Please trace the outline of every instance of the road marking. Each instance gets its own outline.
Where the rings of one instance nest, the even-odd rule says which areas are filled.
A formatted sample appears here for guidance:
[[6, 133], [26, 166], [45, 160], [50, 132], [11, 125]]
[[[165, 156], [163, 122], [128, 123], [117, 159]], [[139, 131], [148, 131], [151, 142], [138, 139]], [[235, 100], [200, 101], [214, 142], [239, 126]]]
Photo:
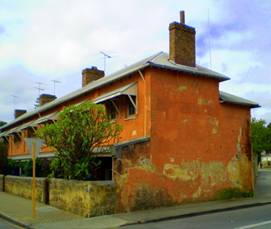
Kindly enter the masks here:
[[249, 225], [236, 228], [237, 229], [246, 229], [253, 228], [259, 226], [266, 225], [267, 224], [271, 224], [271, 220], [267, 221], [265, 221], [260, 223], [254, 224]]

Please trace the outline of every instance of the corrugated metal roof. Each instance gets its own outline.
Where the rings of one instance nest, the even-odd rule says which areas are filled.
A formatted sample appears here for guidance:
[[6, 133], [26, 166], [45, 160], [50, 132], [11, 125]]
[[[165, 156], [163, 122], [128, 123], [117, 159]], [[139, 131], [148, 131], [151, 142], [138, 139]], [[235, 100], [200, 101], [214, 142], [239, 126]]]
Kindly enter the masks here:
[[235, 104], [246, 106], [253, 108], [261, 107], [260, 106], [260, 105], [254, 102], [237, 96], [221, 91], [220, 92], [220, 100], [223, 102]]
[[230, 79], [226, 76], [221, 74], [200, 66], [192, 67], [177, 64], [173, 62], [168, 59], [168, 54], [163, 52], [158, 53], [127, 67], [108, 76], [106, 76], [89, 84], [86, 86], [64, 96], [46, 104], [38, 108], [33, 111], [25, 113], [16, 119], [8, 123], [0, 128], [0, 130], [5, 129], [11, 126], [32, 116], [38, 114], [56, 106], [93, 90], [100, 87], [124, 77], [132, 73], [145, 68], [149, 66], [155, 67], [177, 71], [189, 73], [197, 76], [198, 75], [205, 76], [205, 77], [217, 79], [219, 81], [224, 81]]
[[[133, 92], [136, 90], [136, 83], [132, 83], [125, 86], [112, 91], [108, 93], [102, 95], [97, 98], [92, 102], [96, 103], [100, 103], [105, 101], [116, 97], [122, 95], [137, 95]], [[134, 86], [134, 90], [133, 91], [129, 90], [129, 89], [133, 88]]]
[[0, 137], [8, 136], [9, 135], [13, 133], [19, 132], [29, 127], [34, 127], [38, 125], [39, 124], [46, 122], [50, 120], [56, 120], [58, 115], [55, 111], [54, 113], [49, 114], [45, 116], [39, 118], [15, 127], [11, 129], [0, 133]]
[[221, 82], [222, 81], [229, 80], [230, 78], [224, 75], [217, 72], [213, 71], [209, 69], [198, 65], [195, 67], [186, 66], [186, 65], [177, 64], [173, 61], [169, 60], [168, 54], [163, 52], [161, 54], [156, 56], [150, 61], [150, 65], [156, 67], [183, 72], [189, 73], [190, 74], [203, 76], [216, 79]]

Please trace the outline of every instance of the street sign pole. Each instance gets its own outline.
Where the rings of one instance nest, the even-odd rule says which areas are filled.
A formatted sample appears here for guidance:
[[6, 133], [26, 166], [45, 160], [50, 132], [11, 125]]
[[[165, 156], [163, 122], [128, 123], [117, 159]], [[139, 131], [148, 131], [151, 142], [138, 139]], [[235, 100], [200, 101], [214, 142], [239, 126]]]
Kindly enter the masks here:
[[36, 218], [36, 151], [35, 153], [36, 149], [36, 144], [34, 140], [32, 143], [32, 218]]
[[32, 154], [32, 218], [36, 218], [37, 213], [36, 210], [36, 158], [39, 153], [44, 142], [42, 139], [36, 138], [25, 138], [25, 141], [27, 145], [28, 152], [31, 156]]

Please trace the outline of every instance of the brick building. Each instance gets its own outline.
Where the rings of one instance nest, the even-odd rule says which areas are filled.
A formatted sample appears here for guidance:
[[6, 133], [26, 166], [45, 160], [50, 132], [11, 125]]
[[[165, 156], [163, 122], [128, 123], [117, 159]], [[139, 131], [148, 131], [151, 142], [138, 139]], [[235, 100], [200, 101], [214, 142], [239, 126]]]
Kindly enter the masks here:
[[[43, 124], [57, 119], [57, 113], [66, 106], [86, 100], [104, 104], [110, 116], [123, 126], [123, 131], [119, 143], [115, 145], [112, 155], [101, 155], [107, 170], [112, 174], [105, 178], [113, 177], [118, 187], [118, 201], [119, 209], [124, 210], [138, 209], [144, 206], [156, 206], [180, 203], [186, 201], [213, 199], [217, 191], [227, 188], [234, 187], [249, 191], [253, 189], [253, 183], [252, 158], [250, 140], [250, 109], [258, 107], [256, 103], [218, 90], [219, 84], [224, 81], [229, 80], [227, 76], [197, 65], [196, 58], [195, 29], [185, 24], [183, 12], [181, 14], [181, 21], [169, 24], [169, 54], [160, 52], [108, 76], [104, 76], [104, 72], [95, 67], [84, 69], [82, 73], [82, 88], [58, 99], [47, 95], [41, 95], [41, 106], [31, 112], [17, 111], [15, 119], [1, 128], [0, 137], [8, 143], [8, 154], [10, 158], [17, 159], [31, 158], [26, 149], [24, 138], [33, 136], [33, 130]], [[39, 157], [51, 157], [55, 154], [52, 148], [44, 146]]]

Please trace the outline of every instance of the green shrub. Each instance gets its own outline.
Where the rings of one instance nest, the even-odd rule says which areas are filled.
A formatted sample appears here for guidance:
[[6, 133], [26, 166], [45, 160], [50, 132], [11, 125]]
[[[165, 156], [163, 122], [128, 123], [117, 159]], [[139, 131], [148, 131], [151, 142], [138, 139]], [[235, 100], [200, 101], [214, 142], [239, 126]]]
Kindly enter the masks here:
[[[6, 174], [8, 175], [25, 176], [31, 177], [32, 175], [32, 159], [20, 160], [16, 160], [8, 159], [7, 162], [7, 170]], [[37, 158], [36, 161], [36, 176], [39, 177], [47, 177], [50, 173], [51, 172], [50, 169], [49, 164], [50, 166], [50, 161], [49, 159], [41, 158]]]
[[244, 198], [253, 197], [254, 195], [255, 194], [251, 191], [243, 191], [239, 188], [229, 188], [221, 190], [216, 193], [216, 199], [221, 200], [227, 199]]
[[97, 159], [97, 150], [104, 150], [98, 147], [104, 146], [108, 146], [117, 141], [118, 141], [119, 135], [122, 129], [120, 125], [115, 122], [113, 122], [109, 119], [104, 106], [91, 103], [92, 102], [84, 102], [78, 105], [71, 105], [59, 113], [58, 120], [52, 124], [48, 124], [37, 130], [36, 135], [45, 141], [46, 145], [54, 147], [57, 151], [50, 167], [52, 171], [52, 176], [57, 177], [62, 177], [66, 179], [73, 179], [86, 180], [91, 179], [94, 175], [95, 169], [99, 168], [100, 163]]

